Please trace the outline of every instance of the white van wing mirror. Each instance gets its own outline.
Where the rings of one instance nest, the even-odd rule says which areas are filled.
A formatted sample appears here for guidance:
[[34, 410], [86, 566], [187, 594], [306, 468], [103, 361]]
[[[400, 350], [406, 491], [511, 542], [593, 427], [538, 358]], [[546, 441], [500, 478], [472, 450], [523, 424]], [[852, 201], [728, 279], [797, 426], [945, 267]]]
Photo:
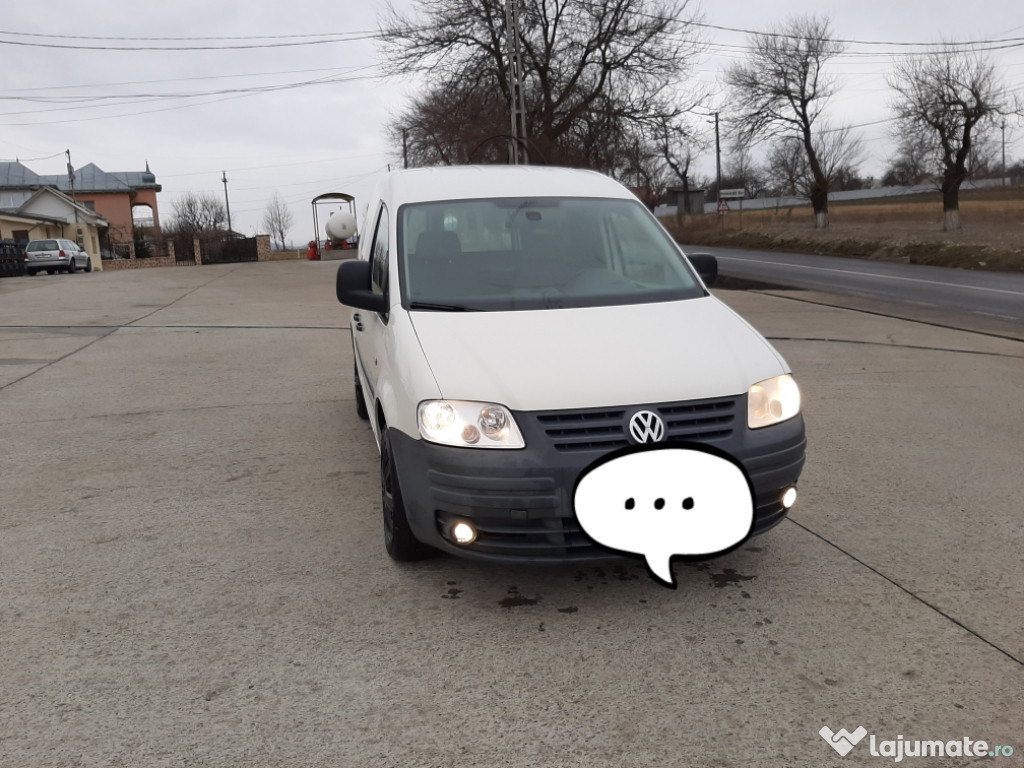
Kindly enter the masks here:
[[387, 297], [382, 294], [374, 293], [371, 288], [371, 266], [370, 262], [359, 260], [343, 262], [339, 267], [336, 279], [336, 292], [339, 302], [350, 307], [381, 313], [387, 312], [388, 308]]

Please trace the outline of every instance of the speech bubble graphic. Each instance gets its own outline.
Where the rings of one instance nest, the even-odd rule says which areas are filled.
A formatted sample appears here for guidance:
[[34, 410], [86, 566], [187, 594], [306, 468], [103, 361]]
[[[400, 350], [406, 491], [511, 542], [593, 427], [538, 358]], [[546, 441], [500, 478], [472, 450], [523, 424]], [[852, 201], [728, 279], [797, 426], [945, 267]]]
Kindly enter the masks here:
[[729, 454], [712, 446], [694, 443], [670, 442], [630, 446], [608, 454], [592, 464], [579, 476], [574, 492], [574, 509], [582, 530], [600, 545], [625, 553], [643, 556], [652, 575], [667, 586], [676, 587], [671, 568], [671, 558], [704, 559], [724, 554], [740, 545], [750, 537], [754, 521], [754, 495], [752, 483], [744, 467]]

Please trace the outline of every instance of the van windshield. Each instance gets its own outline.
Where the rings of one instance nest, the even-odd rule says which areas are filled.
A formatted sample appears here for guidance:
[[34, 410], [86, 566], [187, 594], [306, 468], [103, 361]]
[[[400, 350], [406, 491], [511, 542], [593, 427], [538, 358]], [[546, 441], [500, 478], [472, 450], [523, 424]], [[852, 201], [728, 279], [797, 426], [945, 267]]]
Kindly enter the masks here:
[[598, 198], [549, 198], [537, 197], [456, 200], [407, 204], [399, 208], [398, 235], [402, 302], [406, 309], [432, 311], [496, 311], [584, 307], [672, 301], [703, 296], [704, 292], [673, 241], [639, 201]]

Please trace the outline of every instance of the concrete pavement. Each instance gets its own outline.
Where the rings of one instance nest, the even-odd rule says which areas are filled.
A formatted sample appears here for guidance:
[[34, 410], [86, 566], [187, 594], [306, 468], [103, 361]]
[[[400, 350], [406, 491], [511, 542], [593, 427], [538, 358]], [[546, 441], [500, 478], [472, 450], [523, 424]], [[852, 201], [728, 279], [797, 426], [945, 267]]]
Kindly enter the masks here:
[[[405, 566], [388, 561], [381, 539], [376, 450], [368, 427], [355, 416], [347, 317], [332, 295], [336, 263], [275, 262], [0, 280], [0, 723], [0, 766], [270, 766], [811, 766], [884, 764], [894, 758], [871, 755], [867, 737], [842, 759], [817, 732], [864, 727], [877, 741], [979, 739], [1017, 749], [993, 765], [1024, 765], [1024, 558], [1021, 554], [1024, 343], [751, 292], [719, 294], [773, 341], [789, 361], [804, 391], [810, 453], [792, 519], [726, 557], [698, 565], [676, 565], [677, 591], [656, 584], [639, 561], [603, 567], [496, 567], [444, 557]], [[975, 759], [905, 759], [907, 764], [963, 766]]]

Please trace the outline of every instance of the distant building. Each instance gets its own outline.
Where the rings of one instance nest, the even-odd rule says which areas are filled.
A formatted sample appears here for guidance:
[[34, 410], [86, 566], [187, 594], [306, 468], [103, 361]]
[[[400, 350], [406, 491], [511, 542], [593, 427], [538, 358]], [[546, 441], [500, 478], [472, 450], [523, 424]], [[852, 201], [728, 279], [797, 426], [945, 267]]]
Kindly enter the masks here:
[[34, 190], [17, 208], [5, 206], [4, 201], [7, 193], [0, 193], [0, 239], [9, 240], [21, 245], [35, 239], [62, 238], [74, 240], [92, 256], [94, 269], [102, 269], [102, 238], [109, 228], [109, 223], [106, 219], [53, 187], [44, 186]]
[[107, 222], [107, 228], [100, 234], [104, 251], [114, 244], [134, 242], [137, 229], [145, 229], [148, 236], [159, 234], [157, 194], [162, 189], [147, 164], [144, 172], [106, 172], [91, 163], [74, 171], [74, 181], [66, 174], [40, 175], [18, 162], [0, 162], [0, 209], [17, 210], [41, 188], [50, 187], [63, 193]]
[[[685, 188], [681, 186], [668, 187], [666, 198], [667, 205], [675, 205], [680, 213], [687, 211], [694, 214], [703, 214], [706, 195], [706, 190], [702, 188]], [[685, 203], [688, 197], [689, 204]]]

